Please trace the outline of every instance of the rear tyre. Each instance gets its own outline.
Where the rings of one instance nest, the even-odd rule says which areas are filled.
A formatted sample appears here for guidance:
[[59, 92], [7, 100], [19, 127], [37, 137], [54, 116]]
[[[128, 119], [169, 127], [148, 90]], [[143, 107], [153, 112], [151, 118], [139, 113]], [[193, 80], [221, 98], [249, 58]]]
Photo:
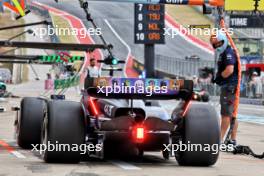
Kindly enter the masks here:
[[[197, 145], [199, 149], [195, 150], [179, 151], [175, 152], [175, 156], [177, 161], [178, 161], [179, 165], [198, 166], [207, 166], [214, 165], [218, 158], [219, 154], [219, 150], [218, 150], [220, 142], [220, 131], [217, 114], [215, 110], [212, 106], [203, 104], [192, 104], [185, 117], [184, 116], [183, 126], [181, 134], [180, 140], [177, 141], [173, 140], [173, 144], [177, 143], [182, 142], [182, 144], [191, 145]], [[176, 138], [171, 138], [174, 139]]]
[[42, 150], [41, 154], [45, 162], [77, 163], [80, 161], [81, 155], [86, 147], [82, 147], [85, 143], [85, 125], [84, 112], [82, 107], [80, 103], [67, 101], [62, 101], [58, 100], [56, 101], [52, 101], [48, 102], [48, 113], [43, 122], [42, 131], [42, 142], [43, 146], [47, 146], [46, 150]]
[[18, 121], [18, 133], [17, 142], [19, 146], [25, 149], [29, 149], [32, 148], [32, 145], [40, 144], [41, 136], [41, 125], [44, 117], [45, 111], [45, 107], [46, 105], [44, 100], [38, 98], [30, 97], [26, 97], [22, 99], [21, 104], [21, 108], [20, 115]]

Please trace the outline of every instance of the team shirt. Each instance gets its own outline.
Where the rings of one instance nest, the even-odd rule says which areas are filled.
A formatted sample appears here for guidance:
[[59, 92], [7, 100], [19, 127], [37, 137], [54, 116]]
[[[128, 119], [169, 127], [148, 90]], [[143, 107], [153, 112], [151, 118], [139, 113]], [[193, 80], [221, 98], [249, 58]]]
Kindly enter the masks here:
[[90, 65], [87, 69], [87, 76], [93, 78], [97, 78], [101, 76], [101, 72], [98, 68], [97, 66], [91, 67]]
[[224, 86], [228, 84], [229, 85], [237, 85], [238, 83], [238, 65], [236, 56], [234, 51], [229, 45], [226, 50], [219, 56], [218, 63], [218, 71], [217, 75], [221, 75], [221, 73], [225, 70], [227, 66], [232, 65], [234, 65], [234, 72], [227, 78], [223, 78], [219, 84], [220, 86]]

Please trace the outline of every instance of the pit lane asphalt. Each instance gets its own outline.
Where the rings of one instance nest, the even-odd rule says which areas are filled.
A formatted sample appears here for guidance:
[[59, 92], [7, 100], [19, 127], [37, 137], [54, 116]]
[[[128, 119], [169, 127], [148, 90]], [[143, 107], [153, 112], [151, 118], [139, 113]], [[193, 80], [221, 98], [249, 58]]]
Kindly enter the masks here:
[[[131, 50], [133, 56], [143, 62], [144, 54], [144, 49], [143, 45], [134, 44], [134, 39], [133, 35], [134, 31], [134, 5], [130, 3], [124, 3], [102, 2], [89, 2], [89, 6], [90, 12], [94, 20], [98, 27], [102, 29], [102, 33], [106, 40], [114, 46], [113, 52], [116, 56], [122, 60], [126, 58], [127, 54], [127, 49], [113, 33], [105, 21], [106, 19], [110, 24], [117, 32], [124, 41], [130, 46]], [[185, 56], [196, 55], [200, 56], [202, 60], [213, 60], [213, 55], [190, 43], [180, 36], [173, 38], [170, 36], [166, 36], [166, 45], [156, 45], [155, 50], [156, 54], [184, 59]], [[38, 2], [49, 5], [56, 8], [67, 12], [81, 19], [84, 23], [87, 28], [91, 28], [92, 27], [90, 23], [86, 21], [86, 17], [77, 0], [75, 1], [68, 0], [60, 1], [57, 3], [53, 0], [35, 0]], [[98, 37], [91, 36], [96, 42], [101, 43]]]
[[[180, 167], [173, 157], [168, 161], [163, 160], [160, 152], [149, 152], [141, 159], [134, 159], [130, 158], [123, 160], [119, 158], [114, 158], [114, 160], [107, 160], [89, 159], [78, 164], [47, 164], [42, 161], [37, 153], [19, 148], [14, 139], [14, 129], [13, 125], [15, 113], [10, 111], [10, 106], [19, 105], [20, 99], [8, 99], [8, 102], [2, 102], [0, 105], [5, 106], [9, 111], [0, 114], [0, 141], [4, 141], [14, 148], [16, 153], [10, 153], [4, 148], [0, 146], [0, 176], [32, 176], [30, 175], [38, 176], [48, 175], [65, 176], [132, 176], [136, 175], [143, 176], [157, 176], [164, 175], [173, 176], [177, 175], [198, 176], [249, 176], [262, 176], [264, 173], [264, 161], [247, 156], [234, 155], [225, 153], [221, 153], [220, 157], [216, 165], [208, 168], [206, 167]], [[263, 152], [264, 140], [263, 134], [264, 130], [263, 125], [244, 123], [240, 123], [239, 134], [238, 139], [240, 143], [251, 146], [257, 152]], [[25, 84], [13, 86], [10, 88], [18, 95], [22, 97], [27, 96], [36, 96], [42, 92], [43, 82], [33, 81]], [[249, 116], [256, 108], [259, 113], [258, 115], [263, 116], [263, 107], [255, 106], [248, 106], [244, 105], [240, 107], [240, 113], [247, 112]], [[77, 101], [79, 98], [74, 89], [70, 89], [67, 93], [67, 97]], [[166, 104], [176, 104], [176, 101], [167, 101]], [[252, 108], [249, 112], [248, 108]]]

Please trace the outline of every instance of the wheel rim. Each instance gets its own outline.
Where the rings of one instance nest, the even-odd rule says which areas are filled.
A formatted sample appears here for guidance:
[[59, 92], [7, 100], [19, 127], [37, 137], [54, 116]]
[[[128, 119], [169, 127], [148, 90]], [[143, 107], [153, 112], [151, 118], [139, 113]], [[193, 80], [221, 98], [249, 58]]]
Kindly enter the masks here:
[[[48, 123], [48, 119], [46, 118], [44, 118], [42, 131], [41, 132], [41, 145], [46, 146], [47, 146], [48, 133], [47, 131]], [[44, 160], [46, 152], [47, 151], [42, 152], [40, 149], [40, 154]]]

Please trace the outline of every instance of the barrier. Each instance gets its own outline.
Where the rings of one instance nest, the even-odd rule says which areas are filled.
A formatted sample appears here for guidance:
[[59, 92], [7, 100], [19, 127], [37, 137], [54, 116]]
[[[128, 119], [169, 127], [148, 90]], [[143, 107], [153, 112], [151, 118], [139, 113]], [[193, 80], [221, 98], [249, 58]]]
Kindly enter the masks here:
[[[155, 65], [156, 75], [159, 77], [177, 77], [175, 76], [182, 77], [191, 77], [194, 75], [199, 75], [198, 70], [201, 68], [207, 67], [214, 68], [214, 63], [213, 61], [193, 60], [188, 60], [160, 55], [156, 55], [155, 58]], [[139, 61], [135, 59], [133, 61], [133, 69], [140, 74], [144, 71], [144, 64]]]
[[[193, 78], [194, 75], [199, 76], [198, 70], [201, 68], [207, 67], [214, 68], [214, 62], [212, 61], [202, 61], [204, 60], [196, 61], [192, 61], [178, 58], [168, 57], [169, 56], [156, 55], [155, 65], [156, 73], [156, 77], [159, 78], [169, 78], [182, 77], [190, 79], [194, 79]], [[251, 100], [251, 101], [264, 99], [264, 79], [263, 77], [263, 81], [253, 85], [248, 81], [249, 82], [242, 81], [240, 91], [241, 91], [241, 95], [240, 97], [246, 98]], [[207, 91], [211, 96], [219, 96], [220, 91], [219, 87], [215, 85], [210, 83], [210, 80], [199, 79], [199, 84], [196, 86], [200, 89], [203, 89]], [[138, 74], [142, 74], [142, 71], [144, 71], [144, 64], [139, 61], [135, 59], [133, 59], [133, 68]]]

